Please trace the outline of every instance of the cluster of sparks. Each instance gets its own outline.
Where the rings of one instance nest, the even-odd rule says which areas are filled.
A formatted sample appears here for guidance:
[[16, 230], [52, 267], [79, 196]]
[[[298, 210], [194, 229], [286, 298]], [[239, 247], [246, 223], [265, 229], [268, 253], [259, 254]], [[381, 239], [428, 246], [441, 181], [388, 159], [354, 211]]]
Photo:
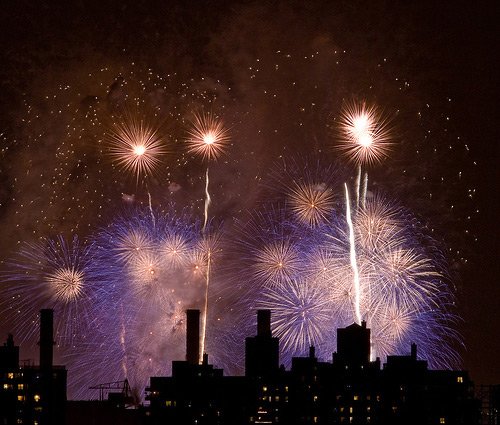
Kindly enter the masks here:
[[338, 149], [344, 153], [351, 161], [357, 164], [372, 164], [379, 163], [388, 156], [392, 143], [390, 128], [390, 121], [378, 110], [376, 106], [368, 106], [364, 103], [352, 103], [346, 105], [341, 114], [339, 122], [340, 134]]
[[131, 115], [127, 114], [124, 119], [115, 123], [109, 135], [109, 154], [119, 167], [135, 176], [138, 182], [140, 178], [153, 175], [158, 170], [162, 163], [162, 158], [167, 152], [165, 142], [159, 133], [158, 129], [144, 122], [144, 120], [135, 118]]
[[[352, 207], [346, 175], [330, 167], [319, 167], [315, 174], [311, 165], [289, 167], [294, 175], [278, 172], [278, 204], [253, 212], [248, 220], [242, 219], [238, 240], [225, 242], [236, 244], [239, 257], [232, 267], [234, 280], [247, 280], [247, 288], [236, 296], [247, 312], [259, 307], [272, 310], [273, 330], [282, 342], [282, 356], [288, 365], [292, 356], [305, 354], [311, 345], [317, 346], [319, 355], [327, 359], [335, 348], [337, 328], [365, 320], [372, 331], [372, 354], [380, 357], [406, 351], [413, 341], [433, 367], [452, 367], [459, 359], [453, 346], [461, 340], [454, 330], [453, 296], [448, 284], [445, 264], [434, 242], [421, 232], [421, 227], [412, 214], [381, 196], [367, 193], [367, 174], [361, 191], [361, 167], [374, 165], [387, 157], [391, 147], [390, 122], [376, 107], [352, 103], [340, 113], [338, 149], [360, 168], [355, 187], [358, 201]], [[210, 230], [208, 210], [210, 201], [208, 165], [205, 175], [204, 222], [200, 225], [185, 214], [154, 209], [149, 192], [149, 214], [139, 209], [117, 217], [83, 243], [76, 238], [69, 244], [64, 238], [46, 239], [37, 244], [25, 244], [5, 272], [7, 309], [13, 314], [20, 338], [34, 341], [34, 328], [39, 308], [53, 307], [62, 318], [56, 332], [63, 340], [69, 367], [86, 375], [90, 370], [104, 382], [122, 379], [125, 373], [137, 388], [143, 389], [150, 376], [166, 373], [169, 359], [183, 358], [184, 309], [203, 306], [201, 353], [214, 349], [215, 361], [224, 368], [224, 358], [207, 331], [210, 316], [210, 282], [218, 267], [213, 262], [223, 243], [220, 233]], [[104, 137], [104, 151], [113, 164], [134, 177], [137, 183], [161, 174], [167, 149], [167, 138], [157, 126], [128, 114], [119, 115]], [[230, 138], [221, 118], [214, 113], [194, 113], [186, 139], [187, 151], [207, 162], [217, 160], [227, 149]], [[232, 340], [246, 337], [230, 326], [219, 330]], [[101, 364], [111, 357], [117, 366], [102, 371]]]

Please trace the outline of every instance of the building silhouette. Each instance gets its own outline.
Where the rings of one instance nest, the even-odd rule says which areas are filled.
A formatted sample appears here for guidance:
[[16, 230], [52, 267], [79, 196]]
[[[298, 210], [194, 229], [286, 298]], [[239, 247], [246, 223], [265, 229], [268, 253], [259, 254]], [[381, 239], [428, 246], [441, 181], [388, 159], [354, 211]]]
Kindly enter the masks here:
[[258, 310], [257, 315], [257, 335], [245, 339], [245, 376], [224, 376], [222, 371], [209, 364], [207, 355], [199, 364], [199, 347], [195, 342], [199, 337], [199, 313], [187, 312], [187, 350], [186, 361], [173, 361], [171, 377], [152, 377], [146, 394], [150, 404], [147, 419], [148, 424], [226, 424], [230, 425], [265, 424], [337, 424], [472, 425], [480, 423], [480, 406], [473, 393], [473, 385], [466, 371], [429, 370], [426, 361], [418, 358], [416, 345], [412, 344], [409, 355], [387, 357], [387, 361], [382, 367], [379, 359], [370, 361], [370, 332], [365, 323], [351, 325], [337, 331], [338, 348], [330, 363], [316, 359], [314, 346], [310, 348], [308, 357], [293, 358], [290, 371], [279, 365], [279, 340], [272, 336], [270, 310]]
[[14, 345], [13, 335], [9, 335], [6, 342], [0, 349], [0, 424], [4, 425], [19, 424], [42, 425], [59, 425], [64, 423], [66, 400], [66, 383], [67, 375], [65, 366], [53, 366], [53, 309], [42, 309], [40, 313], [40, 352], [39, 367], [30, 364], [20, 365], [19, 360], [19, 347]]

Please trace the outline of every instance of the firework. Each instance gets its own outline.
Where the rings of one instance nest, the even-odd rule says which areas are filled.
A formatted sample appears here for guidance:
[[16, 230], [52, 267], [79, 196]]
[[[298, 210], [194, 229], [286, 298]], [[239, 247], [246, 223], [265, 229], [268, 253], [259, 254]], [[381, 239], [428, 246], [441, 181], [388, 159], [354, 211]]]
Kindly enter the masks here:
[[332, 212], [334, 205], [334, 199], [332, 189], [328, 187], [325, 183], [319, 183], [315, 184], [297, 184], [290, 190], [289, 201], [292, 212], [294, 212], [299, 220], [311, 226], [316, 226], [325, 221]]
[[229, 141], [229, 136], [228, 131], [224, 126], [222, 120], [212, 113], [199, 113], [194, 115], [192, 123], [193, 127], [189, 132], [189, 137], [187, 141], [188, 145], [188, 151], [200, 156], [205, 160], [211, 160], [218, 159], [225, 150]]
[[[295, 213], [277, 209], [269, 209], [262, 213], [255, 213], [241, 228], [242, 269], [253, 288], [247, 295], [251, 308], [270, 308], [273, 312], [273, 328], [281, 337], [285, 364], [307, 344], [323, 339], [320, 352], [325, 353], [335, 350], [335, 334], [325, 331], [365, 320], [373, 331], [372, 350], [378, 356], [404, 352], [411, 341], [422, 340], [422, 353], [434, 356], [435, 365], [450, 365], [457, 358], [451, 344], [438, 356], [434, 353], [430, 338], [426, 336], [427, 328], [421, 317], [431, 318], [437, 334], [450, 327], [454, 317], [451, 308], [452, 294], [446, 282], [446, 273], [433, 241], [421, 235], [421, 227], [409, 212], [389, 202], [382, 195], [374, 195], [355, 211], [351, 211], [349, 195], [346, 185], [346, 209], [335, 203], [334, 210], [323, 224], [312, 227], [306, 222], [296, 219]], [[307, 316], [300, 316], [300, 306], [305, 309], [307, 303]], [[460, 338], [452, 332], [450, 341], [459, 342]]]
[[93, 321], [90, 312], [99, 287], [100, 274], [91, 267], [95, 252], [94, 246], [81, 243], [76, 235], [69, 243], [61, 236], [54, 239], [43, 239], [38, 242], [24, 244], [16, 256], [7, 263], [7, 270], [3, 273], [6, 284], [3, 289], [8, 303], [7, 308], [18, 313], [14, 316], [19, 318], [14, 330], [23, 341], [32, 341], [36, 337], [35, 328], [29, 325], [37, 322], [39, 310], [43, 308], [53, 308], [61, 318], [57, 323], [56, 333], [62, 345], [72, 345], [78, 339], [83, 337], [87, 328]]
[[106, 290], [102, 297], [98, 297], [92, 305], [92, 314], [99, 319], [100, 327], [93, 339], [100, 347], [93, 349], [100, 352], [87, 356], [102, 356], [114, 360], [108, 362], [112, 366], [106, 374], [99, 370], [101, 362], [90, 367], [88, 358], [78, 358], [69, 353], [70, 365], [78, 370], [91, 370], [105, 382], [114, 379], [128, 378], [132, 386], [141, 394], [150, 375], [168, 372], [168, 359], [183, 358], [182, 340], [183, 336], [183, 313], [186, 308], [203, 305], [207, 257], [206, 246], [212, 246], [215, 254], [215, 237], [202, 239], [198, 223], [192, 221], [188, 215], [171, 211], [154, 211], [154, 220], [146, 207], [124, 212], [94, 236], [97, 252], [91, 267], [101, 273], [101, 284]]
[[346, 105], [341, 114], [339, 122], [340, 130], [340, 137], [338, 149], [353, 162], [359, 165], [378, 163], [387, 156], [391, 146], [390, 127], [390, 121], [374, 106], [367, 106], [364, 102], [360, 104], [353, 103]]
[[[4, 154], [8, 199], [3, 214], [6, 241], [16, 241], [32, 231], [35, 237], [59, 232], [89, 234], [109, 214], [112, 224], [95, 234], [91, 265], [82, 276], [80, 268], [53, 269], [45, 275], [54, 281], [17, 280], [4, 283], [9, 289], [9, 316], [20, 316], [29, 308], [38, 313], [42, 297], [57, 298], [58, 305], [81, 305], [87, 313], [80, 315], [80, 323], [90, 322], [96, 343], [79, 343], [69, 363], [71, 391], [90, 385], [82, 378], [92, 376], [94, 383], [116, 381], [130, 375], [133, 386], [140, 387], [146, 373], [168, 373], [169, 361], [185, 357], [177, 336], [182, 334], [181, 312], [186, 308], [205, 308], [205, 349], [225, 370], [229, 362], [236, 373], [242, 372], [243, 355], [233, 356], [233, 351], [255, 328], [246, 325], [245, 314], [253, 320], [255, 305], [265, 300], [273, 310], [272, 292], [287, 291], [292, 295], [303, 284], [322, 295], [330, 311], [332, 332], [322, 333], [326, 354], [335, 349], [334, 328], [351, 324], [355, 319], [355, 291], [342, 182], [350, 181], [343, 170], [326, 157], [298, 162], [286, 157], [286, 151], [299, 156], [326, 150], [321, 141], [327, 139], [323, 116], [339, 109], [338, 101], [356, 78], [339, 65], [350, 61], [342, 49], [330, 49], [323, 39], [311, 53], [304, 49], [275, 52], [257, 59], [254, 55], [241, 55], [242, 61], [234, 64], [240, 71], [229, 89], [207, 78], [200, 81], [182, 78], [182, 64], [169, 74], [114, 60], [99, 70], [94, 70], [95, 61], [80, 61], [49, 80], [24, 92], [27, 113], [21, 119], [23, 132]], [[372, 201], [365, 170], [359, 168], [358, 191], [350, 190], [352, 227], [359, 275], [359, 311], [371, 328], [376, 355], [399, 354], [414, 340], [431, 365], [451, 365], [457, 358], [450, 347], [460, 339], [453, 330], [453, 309], [446, 272], [434, 242], [421, 239], [422, 225], [411, 215], [382, 199]], [[391, 101], [399, 105], [407, 126], [408, 146], [418, 152], [402, 152], [397, 164], [380, 170], [378, 185], [390, 184], [392, 194], [411, 202], [436, 230], [474, 221], [475, 201], [465, 205], [476, 191], [466, 179], [470, 154], [449, 127], [447, 111], [436, 106], [421, 108], [426, 99], [399, 97], [395, 89]], [[233, 123], [238, 121], [241, 150], [231, 163], [237, 176], [231, 185], [222, 184], [220, 199], [229, 218], [233, 213], [246, 228], [233, 253], [224, 246], [225, 264], [201, 246], [209, 236], [206, 230], [210, 201], [208, 167], [205, 176], [205, 225], [196, 226], [184, 217], [174, 219], [160, 208], [173, 199], [192, 208], [193, 168], [185, 153], [178, 156], [174, 168], [165, 163], [167, 134], [171, 140], [185, 138], [177, 132], [198, 105], [211, 103], [216, 97]], [[390, 122], [379, 109], [365, 104], [350, 104], [341, 111], [339, 148], [350, 161], [366, 168], [384, 159], [390, 152]], [[222, 158], [229, 145], [228, 133], [217, 115], [201, 113], [193, 120], [188, 142], [189, 152], [207, 162]], [[138, 183], [146, 182], [149, 200], [123, 195], [131, 203], [149, 202], [149, 213], [116, 214], [121, 192], [133, 193], [134, 189], [114, 180], [113, 169], [120, 169]], [[280, 158], [280, 168], [265, 181], [265, 199], [280, 205], [275, 211], [259, 209], [246, 224], [242, 213], [254, 201], [262, 171], [268, 167], [268, 158]], [[152, 114], [125, 115], [126, 105], [165, 116], [160, 127]], [[282, 348], [287, 359], [294, 352], [293, 342], [302, 341], [298, 335]], [[443, 213], [442, 205], [453, 205], [464, 217]], [[182, 190], [168, 194], [165, 186], [176, 181], [182, 184]], [[221, 283], [220, 268], [239, 271]], [[88, 284], [94, 272], [103, 276], [98, 285]], [[309, 309], [319, 317], [312, 322], [323, 324], [322, 309]], [[370, 90], [383, 96], [386, 81]], [[439, 191], [442, 175], [451, 190]], [[235, 39], [219, 48], [237, 47], [239, 40]], [[113, 167], [106, 166], [99, 152], [113, 161]], [[71, 321], [70, 315], [56, 313], [56, 319]], [[38, 321], [29, 317], [25, 332]], [[11, 277], [23, 268], [10, 267]], [[159, 143], [148, 148], [140, 140]], [[118, 365], [105, 370], [101, 364]], [[57, 296], [54, 287], [64, 288]], [[225, 228], [232, 230], [230, 219]]]
[[126, 114], [123, 118], [115, 123], [108, 135], [109, 147], [109, 154], [112, 160], [122, 169], [135, 175], [138, 182], [141, 178], [150, 176], [156, 173], [163, 162], [162, 158], [167, 152], [163, 138], [160, 134], [160, 130], [147, 123], [144, 119], [139, 119]]
[[328, 334], [333, 331], [333, 324], [330, 300], [324, 296], [322, 288], [307, 281], [296, 279], [287, 279], [284, 283], [273, 288], [266, 289], [257, 303], [257, 308], [264, 308], [272, 310], [272, 320], [274, 333], [287, 348], [285, 355], [287, 364], [290, 360], [292, 355], [304, 355], [310, 346], [323, 347], [324, 342], [328, 340]]
[[[206, 160], [217, 159], [223, 152], [229, 140], [229, 135], [221, 120], [211, 113], [194, 114], [193, 129], [189, 132], [188, 147], [188, 151], [201, 156]], [[207, 263], [206, 277], [205, 300], [203, 312], [202, 328], [200, 346], [200, 362], [204, 353], [206, 334], [206, 329], [208, 314], [208, 300], [210, 280], [211, 250], [207, 251]], [[209, 170], [207, 166], [205, 180], [204, 222], [202, 230], [205, 233], [208, 220], [208, 210], [211, 200], [209, 189]]]

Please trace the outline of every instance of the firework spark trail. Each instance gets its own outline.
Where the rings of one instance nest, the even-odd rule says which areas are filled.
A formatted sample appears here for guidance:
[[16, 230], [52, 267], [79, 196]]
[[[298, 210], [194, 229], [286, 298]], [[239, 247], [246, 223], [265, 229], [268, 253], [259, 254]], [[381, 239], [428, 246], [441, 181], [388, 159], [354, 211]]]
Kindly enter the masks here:
[[[189, 133], [190, 137], [188, 141], [189, 147], [188, 151], [200, 155], [206, 160], [217, 159], [224, 151], [225, 147], [229, 140], [229, 137], [222, 121], [216, 116], [211, 113], [195, 114], [193, 123], [194, 127]], [[202, 326], [201, 341], [200, 340], [201, 350], [200, 355], [203, 356], [206, 336], [206, 325], [208, 310], [208, 298], [210, 279], [210, 265], [211, 259], [209, 248], [208, 252], [206, 278], [204, 318]], [[202, 234], [205, 234], [208, 220], [208, 210], [211, 200], [209, 189], [209, 169], [207, 165], [205, 185], [204, 222], [202, 229]]]
[[205, 298], [204, 309], [202, 326], [200, 350], [200, 363], [202, 362], [205, 346], [206, 334], [206, 330], [208, 311], [208, 298], [210, 278], [211, 255], [210, 248], [207, 254], [207, 266], [206, 277]]
[[365, 172], [363, 180], [363, 183], [361, 195], [361, 207], [364, 208], [365, 208], [366, 202], [366, 198], [368, 183], [368, 173]]
[[211, 202], [211, 199], [209, 191], [209, 170], [207, 166], [206, 175], [205, 193], [206, 195], [204, 207], [204, 222], [202, 230], [203, 234], [205, 231], [208, 219], [208, 209]]
[[356, 196], [356, 208], [360, 207], [359, 206], [360, 200], [360, 193], [361, 181], [362, 173], [361, 164], [359, 164], [358, 167], [358, 171], [355, 182]]
[[122, 356], [121, 367], [125, 378], [127, 378], [128, 374], [127, 361], [127, 357], [126, 334], [126, 330], [124, 317], [123, 312], [123, 303], [121, 303], [120, 308], [120, 323], [121, 327], [120, 336], [120, 344], [122, 351]]
[[350, 261], [354, 276], [355, 305], [355, 312], [357, 323], [361, 325], [360, 300], [360, 288], [359, 273], [356, 258], [355, 243], [353, 225], [351, 217], [349, 194], [347, 185], [345, 182], [346, 204], [346, 217], [349, 229], [350, 251]]
[[153, 225], [154, 227], [156, 222], [152, 204], [152, 197], [150, 192], [148, 188], [147, 190], [148, 194], [148, 204], [150, 212], [151, 217], [152, 219]]

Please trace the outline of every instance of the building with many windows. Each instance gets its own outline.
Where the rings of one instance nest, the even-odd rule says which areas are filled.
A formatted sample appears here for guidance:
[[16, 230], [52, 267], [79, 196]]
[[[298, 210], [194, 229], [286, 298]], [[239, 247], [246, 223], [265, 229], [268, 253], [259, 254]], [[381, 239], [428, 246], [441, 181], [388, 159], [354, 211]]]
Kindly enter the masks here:
[[279, 341], [271, 335], [270, 311], [262, 310], [257, 313], [257, 335], [245, 339], [245, 376], [232, 377], [223, 375], [223, 371], [208, 364], [208, 356], [199, 363], [198, 328], [199, 313], [188, 313], [187, 330], [187, 361], [173, 362], [172, 377], [152, 377], [147, 392], [150, 403], [148, 418], [150, 424], [265, 424], [338, 424], [473, 425], [479, 423], [479, 405], [473, 394], [473, 386], [466, 371], [429, 370], [426, 361], [417, 357], [417, 346], [412, 345], [410, 354], [402, 356], [389, 356], [381, 369], [380, 360], [370, 361], [370, 331], [364, 322], [338, 330], [338, 347], [330, 362], [319, 361], [312, 346], [307, 357], [294, 358], [289, 371], [279, 366]]
[[13, 335], [9, 335], [5, 344], [0, 347], [0, 424], [5, 425], [18, 424], [41, 425], [59, 425], [64, 423], [66, 396], [66, 370], [64, 366], [53, 366], [53, 310], [41, 310], [40, 321], [40, 364], [36, 366], [29, 364], [19, 365], [19, 347], [14, 345]]

